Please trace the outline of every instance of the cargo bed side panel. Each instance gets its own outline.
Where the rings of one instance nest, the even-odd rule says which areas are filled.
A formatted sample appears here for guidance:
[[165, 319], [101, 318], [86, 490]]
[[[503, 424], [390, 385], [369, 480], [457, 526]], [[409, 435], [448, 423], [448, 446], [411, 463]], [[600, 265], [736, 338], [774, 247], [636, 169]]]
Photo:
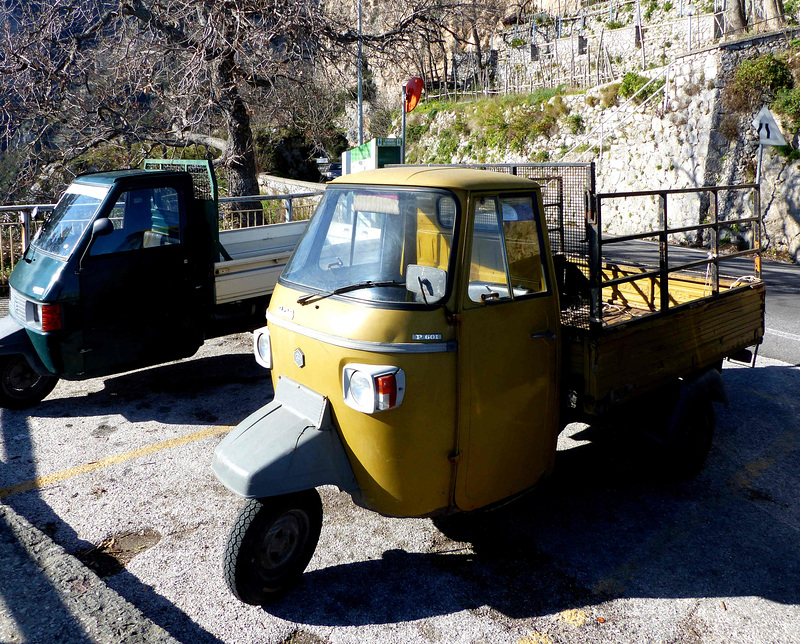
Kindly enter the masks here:
[[567, 342], [565, 366], [569, 371], [566, 387], [576, 393], [578, 410], [590, 416], [602, 414], [618, 403], [655, 389], [678, 378], [712, 366], [743, 349], [760, 343], [764, 333], [764, 307], [765, 289], [763, 283], [757, 283], [671, 309], [664, 313], [590, 331], [576, 331]]

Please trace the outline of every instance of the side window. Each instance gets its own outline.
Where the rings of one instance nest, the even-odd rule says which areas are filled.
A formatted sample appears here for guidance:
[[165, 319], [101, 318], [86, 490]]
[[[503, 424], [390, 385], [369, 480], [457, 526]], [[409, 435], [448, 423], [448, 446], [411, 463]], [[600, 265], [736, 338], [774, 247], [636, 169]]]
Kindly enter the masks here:
[[93, 256], [180, 243], [180, 212], [179, 195], [173, 187], [131, 190], [121, 193], [109, 216], [115, 228], [111, 234], [96, 238], [89, 252]]
[[474, 209], [473, 236], [468, 293], [471, 301], [484, 303], [488, 301], [511, 300], [545, 291], [546, 286], [542, 264], [539, 227], [535, 214], [536, 202], [530, 197], [487, 197], [477, 200]]

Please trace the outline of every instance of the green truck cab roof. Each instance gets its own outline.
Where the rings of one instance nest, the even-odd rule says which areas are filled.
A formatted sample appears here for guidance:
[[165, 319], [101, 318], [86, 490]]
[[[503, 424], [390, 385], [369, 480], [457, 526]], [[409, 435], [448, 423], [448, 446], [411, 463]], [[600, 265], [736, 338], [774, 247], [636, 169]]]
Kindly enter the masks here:
[[122, 181], [143, 178], [151, 179], [154, 175], [163, 178], [167, 178], [171, 176], [178, 176], [183, 177], [187, 173], [168, 170], [125, 169], [127, 170], [119, 170], [91, 173], [79, 175], [75, 180], [76, 183], [100, 185], [110, 185]]

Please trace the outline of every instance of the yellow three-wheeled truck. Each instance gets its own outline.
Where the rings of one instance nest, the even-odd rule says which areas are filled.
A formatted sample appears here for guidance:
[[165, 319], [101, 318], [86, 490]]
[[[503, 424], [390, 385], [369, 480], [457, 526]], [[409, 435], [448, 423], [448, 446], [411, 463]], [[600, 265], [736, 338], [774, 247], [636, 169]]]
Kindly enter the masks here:
[[[764, 288], [757, 271], [747, 279], [727, 279], [717, 274], [718, 257], [705, 275], [664, 265], [658, 270], [606, 262], [599, 251], [599, 214], [591, 207], [579, 225], [581, 242], [591, 247], [583, 259], [570, 247], [552, 254], [540, 187], [529, 179], [482, 170], [406, 167], [365, 172], [333, 181], [275, 288], [267, 316], [268, 325], [255, 333], [256, 358], [272, 372], [276, 398], [246, 419], [218, 445], [212, 470], [230, 490], [248, 499], [231, 532], [225, 556], [225, 581], [241, 601], [258, 605], [298, 581], [313, 554], [322, 524], [322, 508], [316, 486], [337, 485], [362, 506], [392, 517], [421, 517], [485, 508], [531, 488], [553, 468], [557, 435], [570, 419], [598, 420], [630, 401], [649, 395], [671, 409], [651, 422], [677, 472], [690, 473], [701, 467], [710, 445], [714, 424], [712, 402], [726, 398], [719, 370], [723, 359], [761, 342], [764, 328]], [[720, 224], [715, 218], [706, 226], [715, 235]]]

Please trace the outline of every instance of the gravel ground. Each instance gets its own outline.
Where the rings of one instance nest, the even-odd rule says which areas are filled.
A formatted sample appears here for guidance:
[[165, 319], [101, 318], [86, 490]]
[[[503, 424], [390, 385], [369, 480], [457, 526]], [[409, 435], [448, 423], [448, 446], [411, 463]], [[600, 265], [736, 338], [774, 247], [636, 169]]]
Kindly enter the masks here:
[[[321, 540], [300, 588], [265, 608], [242, 605], [225, 588], [220, 569], [221, 552], [240, 503], [210, 474], [211, 453], [226, 430], [272, 397], [268, 376], [252, 360], [249, 335], [209, 341], [195, 358], [166, 366], [82, 383], [61, 383], [46, 401], [29, 413], [0, 411], [0, 494], [6, 507], [0, 525], [0, 642], [152, 641], [321, 644], [412, 642], [547, 644], [566, 642], [800, 642], [800, 506], [795, 499], [800, 476], [799, 368], [763, 359], [754, 370], [726, 366], [724, 376], [733, 404], [717, 408], [717, 437], [705, 471], [688, 483], [661, 482], [650, 475], [630, 444], [601, 440], [577, 425], [562, 434], [555, 475], [534, 493], [485, 515], [438, 525], [427, 519], [391, 519], [363, 510], [333, 488], [322, 488], [325, 516]], [[11, 487], [46, 476], [27, 492]]]

